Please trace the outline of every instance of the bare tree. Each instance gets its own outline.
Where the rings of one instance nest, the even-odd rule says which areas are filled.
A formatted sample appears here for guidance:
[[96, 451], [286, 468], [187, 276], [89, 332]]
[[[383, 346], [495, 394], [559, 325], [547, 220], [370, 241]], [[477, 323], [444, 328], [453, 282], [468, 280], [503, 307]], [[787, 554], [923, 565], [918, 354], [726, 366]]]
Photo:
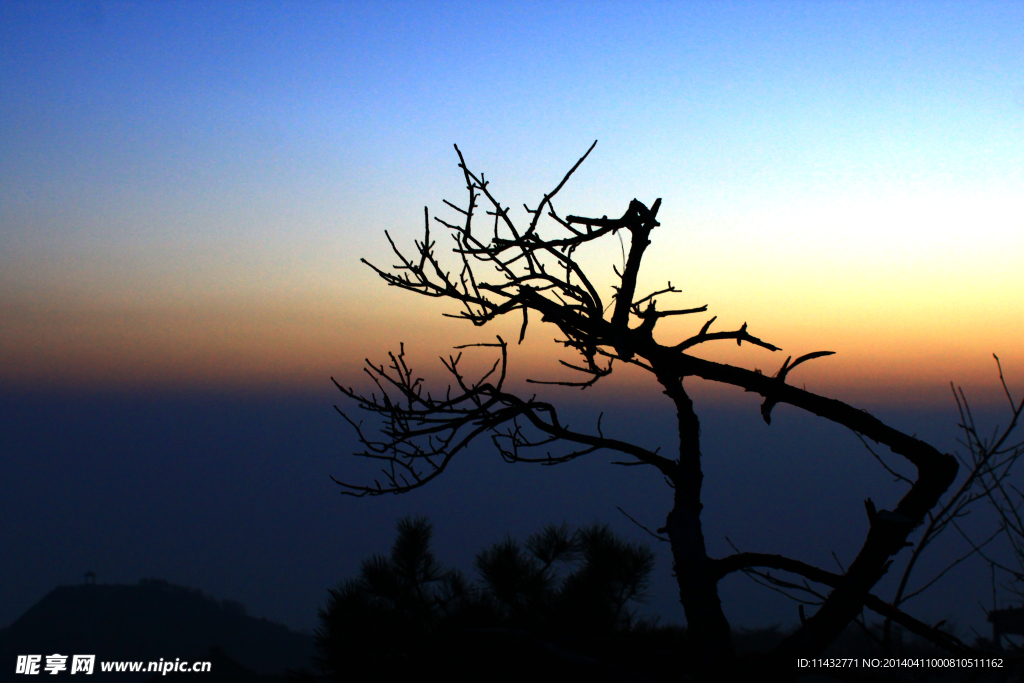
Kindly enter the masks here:
[[[556, 464], [601, 451], [618, 452], [625, 463], [655, 467], [673, 490], [673, 504], [660, 531], [670, 540], [681, 604], [685, 611], [696, 673], [705, 678], [722, 678], [731, 667], [754, 665], [736, 660], [728, 622], [719, 599], [718, 582], [732, 572], [774, 567], [826, 586], [820, 609], [756, 664], [760, 677], [770, 670], [783, 679], [795, 673], [796, 658], [817, 656], [866, 606], [925, 632], [931, 629], [871, 595], [872, 588], [954, 480], [958, 467], [956, 459], [848, 404], [787, 384], [788, 375], [803, 363], [833, 353], [823, 350], [787, 359], [773, 376], [692, 356], [688, 351], [710, 341], [731, 340], [775, 351], [779, 348], [750, 334], [746, 324], [735, 330], [712, 332], [713, 317], [693, 335], [668, 345], [657, 342], [652, 333], [664, 317], [704, 313], [708, 306], [659, 309], [659, 298], [681, 291], [671, 285], [649, 294], [637, 295], [637, 280], [652, 232], [658, 227], [659, 198], [649, 207], [634, 198], [620, 218], [560, 216], [551, 202], [593, 149], [596, 142], [529, 214], [529, 225], [517, 226], [482, 174], [473, 173], [456, 145], [468, 196], [464, 207], [444, 201], [459, 217], [456, 223], [434, 218], [451, 236], [457, 265], [450, 271], [438, 256], [426, 207], [424, 235], [408, 256], [387, 236], [398, 263], [386, 270], [365, 261], [388, 285], [455, 303], [460, 310], [450, 315], [481, 326], [509, 314], [522, 315], [521, 342], [532, 314], [558, 327], [564, 337], [560, 342], [577, 360], [560, 362], [578, 378], [547, 383], [586, 389], [610, 374], [616, 361], [631, 364], [652, 374], [676, 408], [679, 452], [671, 457], [604, 435], [599, 422], [594, 432], [572, 429], [561, 420], [554, 404], [506, 391], [507, 344], [503, 339], [475, 346], [494, 348], [499, 357], [483, 376], [469, 380], [460, 368], [461, 353], [443, 361], [454, 382], [444, 393], [429, 393], [407, 364], [403, 348], [386, 366], [367, 362], [366, 371], [379, 390], [369, 395], [339, 384], [338, 388], [362, 410], [381, 417], [380, 435], [373, 435], [346, 415], [366, 449], [357, 455], [383, 463], [383, 477], [372, 484], [339, 483], [353, 496], [408, 492], [438, 477], [454, 457], [480, 436], [489, 437], [505, 461]], [[702, 527], [700, 422], [683, 382], [688, 376], [728, 384], [762, 396], [761, 417], [770, 424], [773, 407], [782, 402], [830, 420], [886, 447], [917, 469], [908, 490], [893, 510], [877, 510], [869, 498], [865, 503], [871, 527], [856, 558], [840, 575], [783, 556], [744, 552], [717, 559], [708, 556]], [[606, 303], [575, 256], [597, 240], [628, 234], [628, 251], [610, 302]], [[559, 455], [539, 454], [559, 441], [572, 449]]]
[[[989, 433], [983, 433], [977, 422], [963, 388], [950, 384], [957, 407], [962, 438], [957, 441], [967, 452], [955, 454], [962, 467], [963, 479], [943, 496], [936, 507], [930, 511], [911, 551], [890, 604], [896, 608], [929, 590], [961, 563], [976, 556], [1011, 579], [1009, 591], [1018, 597], [1024, 597], [1024, 517], [1021, 513], [1024, 497], [1011, 478], [1017, 463], [1024, 454], [1024, 442], [1017, 431], [1024, 408], [1024, 399], [1015, 401], [1007, 384], [999, 358], [994, 355], [1001, 387], [1009, 408], [1009, 420], [1003, 427], [997, 426]], [[914, 581], [921, 559], [940, 537], [952, 532], [961, 540], [964, 550], [960, 555], [922, 580]], [[995, 514], [996, 522], [982, 538], [963, 526], [963, 520], [980, 506]], [[910, 485], [913, 480], [865, 442], [865, 447], [897, 481]], [[890, 648], [892, 617], [884, 621], [883, 646]], [[1003, 560], [1004, 553], [992, 552], [993, 544], [1001, 539], [1009, 551], [1010, 561]]]
[[[1002, 536], [1009, 545], [1014, 566], [1001, 562], [984, 550], [992, 536], [981, 539], [973, 539], [960, 528], [955, 526], [971, 547], [971, 551], [979, 554], [993, 567], [1009, 575], [1011, 583], [1008, 587], [1017, 599], [1024, 599], [1024, 498], [1024, 493], [1009, 479], [1016, 464], [1024, 454], [1024, 441], [1017, 431], [1024, 408], [1024, 398], [1015, 402], [1005, 380], [999, 358], [995, 357], [999, 370], [999, 379], [1010, 410], [1010, 420], [1004, 428], [995, 427], [989, 437], [982, 434], [970, 409], [967, 398], [962, 389], [955, 390], [963, 439], [960, 443], [967, 448], [968, 454], [960, 460], [971, 469], [970, 484], [966, 498], [971, 502], [982, 499], [989, 503], [999, 521], [995, 534]], [[955, 525], [955, 518], [950, 523]]]

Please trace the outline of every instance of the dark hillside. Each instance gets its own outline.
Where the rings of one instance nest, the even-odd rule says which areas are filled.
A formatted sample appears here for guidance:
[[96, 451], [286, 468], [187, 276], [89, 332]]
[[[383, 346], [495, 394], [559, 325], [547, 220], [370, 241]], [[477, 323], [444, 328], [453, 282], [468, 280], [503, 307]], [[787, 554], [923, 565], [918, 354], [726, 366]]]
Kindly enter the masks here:
[[[163, 580], [143, 579], [136, 585], [83, 584], [56, 588], [0, 633], [1, 681], [13, 676], [17, 654], [96, 654], [96, 676], [103, 661], [209, 660], [210, 648], [219, 648], [225, 657], [260, 675], [279, 675], [307, 664], [312, 650], [311, 637], [290, 630], [283, 625], [248, 616], [240, 603], [215, 599], [199, 590], [173, 585]], [[149, 675], [109, 674], [123, 681]]]

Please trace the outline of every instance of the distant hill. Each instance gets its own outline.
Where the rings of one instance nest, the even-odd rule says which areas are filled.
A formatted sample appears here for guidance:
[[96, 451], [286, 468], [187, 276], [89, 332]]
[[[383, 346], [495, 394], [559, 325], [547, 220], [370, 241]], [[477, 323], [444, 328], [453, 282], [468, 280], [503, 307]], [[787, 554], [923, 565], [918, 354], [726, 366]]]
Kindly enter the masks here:
[[218, 600], [197, 589], [177, 586], [158, 579], [144, 579], [135, 585], [87, 584], [57, 587], [7, 628], [0, 631], [0, 681], [30, 679], [14, 674], [17, 655], [48, 654], [96, 654], [96, 677], [115, 679], [125, 683], [153, 678], [151, 674], [101, 674], [99, 662], [125, 660], [144, 661], [203, 660], [220, 662], [219, 671], [200, 675], [205, 682], [219, 679], [230, 670], [230, 679], [241, 680], [254, 673], [263, 676], [282, 676], [288, 669], [309, 668], [313, 647], [311, 637], [270, 621], [247, 616], [244, 606], [234, 601]]

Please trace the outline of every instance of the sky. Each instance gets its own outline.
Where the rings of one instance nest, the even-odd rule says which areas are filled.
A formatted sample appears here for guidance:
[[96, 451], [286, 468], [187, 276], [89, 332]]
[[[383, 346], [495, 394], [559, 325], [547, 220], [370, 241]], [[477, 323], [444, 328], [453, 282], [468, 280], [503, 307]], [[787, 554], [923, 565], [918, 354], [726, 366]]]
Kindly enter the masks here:
[[[315, 386], [328, 374], [356, 370], [363, 356], [417, 328], [432, 348], [452, 334], [477, 334], [441, 319], [429, 304], [383, 288], [357, 257], [389, 264], [384, 229], [408, 245], [421, 229], [424, 204], [444, 216], [441, 199], [464, 200], [453, 142], [511, 206], [537, 203], [596, 138], [598, 147], [561, 197], [560, 210], [585, 215], [619, 215], [631, 198], [663, 199], [662, 222], [643, 275], [653, 288], [670, 279], [684, 290], [685, 305], [708, 304], [723, 326], [744, 323], [788, 351], [836, 350], [838, 355], [809, 371], [825, 385], [937, 385], [986, 379], [994, 351], [1015, 369], [1024, 367], [1014, 342], [1024, 330], [1019, 263], [1024, 250], [1024, 53], [1019, 3], [536, 3], [505, 4], [379, 3], [12, 3], [3, 7], [0, 232], [3, 381], [22, 386]], [[598, 263], [594, 278], [611, 285], [610, 264]]]
[[[0, 5], [0, 391], [23, 419], [3, 418], [7, 452], [27, 459], [44, 447], [29, 418], [52, 396], [86, 408], [96, 395], [117, 396], [102, 415], [137, 415], [127, 428], [143, 447], [157, 439], [146, 410], [173, 394], [177, 419], [227, 410], [224, 396], [267, 398], [261, 411], [290, 395], [313, 411], [334, 401], [328, 377], [354, 382], [364, 358], [377, 359], [403, 341], [428, 377], [453, 344], [488, 340], [509, 326], [482, 331], [440, 316], [446, 306], [385, 287], [358, 259], [390, 265], [385, 229], [406, 246], [422, 231], [423, 207], [450, 218], [442, 199], [460, 203], [465, 195], [453, 143], [509, 206], [535, 205], [594, 141], [599, 143], [555, 204], [563, 215], [620, 215], [631, 199], [664, 200], [639, 289], [677, 285], [679, 306], [707, 305], [723, 330], [748, 322], [750, 332], [785, 349], [777, 354], [730, 345], [700, 350], [701, 355], [774, 372], [787, 355], [827, 349], [838, 353], [797, 370], [807, 387], [883, 411], [929, 410], [928, 425], [949, 417], [949, 381], [964, 385], [983, 401], [999, 394], [993, 352], [1011, 380], [1024, 377], [1024, 282], [1024, 5], [1013, 2], [432, 3], [336, 2], [13, 2]], [[111, 434], [81, 432], [38, 465], [8, 464], [38, 483], [33, 495], [58, 497], [41, 482], [76, 451], [97, 458], [94, 484], [108, 471]], [[512, 357], [516, 377], [557, 374], [549, 330], [539, 325]], [[610, 289], [620, 246], [610, 243], [586, 257], [597, 282]], [[206, 425], [191, 448], [236, 462], [227, 433]], [[627, 373], [609, 380], [608, 401], [631, 402], [653, 387]], [[35, 552], [26, 532], [22, 594], [45, 590], [31, 582], [49, 556]], [[183, 575], [253, 597], [266, 592], [226, 579], [183, 570]], [[704, 319], [666, 323], [659, 339], [683, 339], [704, 324]], [[710, 403], [730, 411], [744, 398], [698, 385]], [[299, 608], [266, 603], [265, 609], [296, 625]], [[386, 532], [405, 505], [396, 503], [374, 523]], [[181, 503], [167, 502], [152, 513], [181, 514]], [[306, 464], [324, 481], [328, 464], [315, 459]], [[176, 538], [184, 544], [195, 524], [182, 520]], [[204, 474], [233, 480], [227, 465]], [[95, 534], [113, 549], [115, 535]]]

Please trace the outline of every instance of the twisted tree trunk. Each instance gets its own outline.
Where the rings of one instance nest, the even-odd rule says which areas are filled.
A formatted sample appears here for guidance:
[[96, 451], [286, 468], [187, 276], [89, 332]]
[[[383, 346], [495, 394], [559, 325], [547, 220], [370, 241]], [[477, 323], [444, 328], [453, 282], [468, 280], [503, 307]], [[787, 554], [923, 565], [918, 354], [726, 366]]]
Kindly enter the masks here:
[[684, 390], [681, 378], [658, 377], [676, 406], [679, 437], [679, 455], [677, 471], [672, 479], [675, 488], [674, 505], [668, 516], [665, 529], [670, 540], [680, 597], [686, 615], [690, 645], [699, 671], [707, 678], [715, 679], [715, 672], [725, 671], [735, 658], [729, 623], [723, 612], [718, 592], [718, 577], [707, 554], [701, 520], [702, 507], [701, 492], [703, 479], [700, 445], [700, 424], [691, 400]]

